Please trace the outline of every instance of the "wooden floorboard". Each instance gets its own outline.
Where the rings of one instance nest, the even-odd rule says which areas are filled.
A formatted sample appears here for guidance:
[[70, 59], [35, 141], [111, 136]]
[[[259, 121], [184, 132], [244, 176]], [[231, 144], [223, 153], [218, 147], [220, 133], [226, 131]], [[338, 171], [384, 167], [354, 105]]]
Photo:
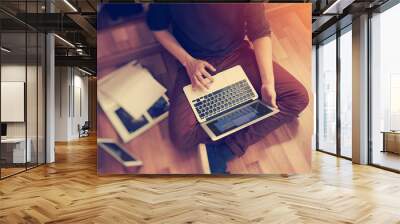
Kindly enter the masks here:
[[400, 223], [400, 175], [368, 166], [353, 165], [350, 161], [317, 152], [313, 152], [312, 173], [285, 177], [277, 175], [266, 175], [256, 176], [236, 175], [227, 177], [193, 176], [131, 176], [133, 175], [98, 177], [96, 170], [96, 140], [94, 136], [66, 144], [56, 144], [56, 163], [42, 166], [0, 181], [0, 223], [152, 223], [362, 223]]

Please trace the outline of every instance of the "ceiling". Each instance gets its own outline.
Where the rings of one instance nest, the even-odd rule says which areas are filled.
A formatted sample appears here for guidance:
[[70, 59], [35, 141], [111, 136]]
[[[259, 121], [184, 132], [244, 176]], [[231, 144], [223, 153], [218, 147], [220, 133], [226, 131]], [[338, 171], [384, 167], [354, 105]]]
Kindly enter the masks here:
[[[54, 32], [59, 36], [55, 40], [56, 65], [70, 65], [72, 61], [77, 62], [81, 61], [83, 63], [76, 65], [96, 74], [96, 14], [97, 0], [47, 0], [47, 5], [45, 0], [0, 0], [0, 19], [2, 34], [2, 45], [13, 50], [7, 54], [7, 59], [15, 61], [22, 60], [27, 56], [28, 59], [35, 57], [37, 49], [36, 33], [45, 32]], [[36, 34], [28, 34], [25, 39], [25, 30]], [[67, 40], [68, 44], [63, 40]]]
[[317, 3], [325, 1], [318, 1], [314, 3], [313, 20], [313, 44], [317, 44], [331, 36], [337, 32], [337, 30], [340, 30], [351, 24], [354, 17], [357, 17], [362, 14], [368, 12], [374, 12], [377, 8], [392, 0], [337, 0], [333, 1], [326, 1], [327, 3], [323, 5]]

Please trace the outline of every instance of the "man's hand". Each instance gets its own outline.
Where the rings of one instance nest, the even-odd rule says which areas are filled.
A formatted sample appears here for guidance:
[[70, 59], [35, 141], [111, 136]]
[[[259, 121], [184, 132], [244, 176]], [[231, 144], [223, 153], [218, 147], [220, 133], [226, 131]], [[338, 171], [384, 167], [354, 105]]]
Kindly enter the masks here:
[[276, 103], [276, 93], [274, 84], [264, 84], [261, 86], [261, 90], [262, 98], [266, 103], [275, 108], [279, 108], [278, 107]]
[[268, 104], [273, 107], [278, 108], [276, 101], [275, 80], [273, 67], [272, 54], [272, 42], [270, 36], [264, 36], [253, 41], [254, 50], [256, 58], [260, 73], [260, 76], [262, 84], [261, 89], [262, 99]]
[[178, 42], [172, 34], [167, 30], [163, 30], [159, 31], [155, 31], [153, 32], [157, 40], [173, 55], [174, 55], [185, 68], [188, 74], [192, 84], [193, 88], [207, 89], [210, 85], [213, 80], [212, 76], [207, 70], [215, 72], [216, 70], [211, 64], [205, 61], [196, 59], [191, 56]]
[[207, 70], [209, 70], [214, 72], [217, 70], [211, 64], [205, 61], [193, 58], [190, 58], [185, 64], [184, 62], [184, 66], [187, 72], [191, 82], [193, 88], [196, 89], [208, 89], [210, 85], [213, 81], [213, 77], [211, 75]]

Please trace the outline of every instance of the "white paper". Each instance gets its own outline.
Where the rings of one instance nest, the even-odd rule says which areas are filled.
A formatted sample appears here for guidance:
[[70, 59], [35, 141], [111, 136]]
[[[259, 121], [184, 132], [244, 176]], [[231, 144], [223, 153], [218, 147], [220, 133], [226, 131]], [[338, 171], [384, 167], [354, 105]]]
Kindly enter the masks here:
[[[143, 114], [148, 121], [148, 123], [140, 128], [130, 133], [126, 128], [120, 117], [117, 116], [116, 112], [120, 107], [117, 103], [105, 95], [99, 90], [97, 97], [100, 105], [110, 121], [118, 134], [125, 143], [129, 142], [129, 141], [143, 133], [154, 125], [168, 116], [168, 112], [165, 113], [154, 119], [147, 113]], [[165, 96], [162, 96], [167, 100], [169, 99]]]
[[155, 80], [148, 70], [133, 62], [124, 66], [108, 75], [105, 80], [99, 81], [99, 89], [112, 100], [122, 107], [135, 118], [141, 117], [159, 98], [165, 94], [166, 90], [164, 87]]
[[97, 98], [100, 105], [103, 109], [105, 111], [107, 111], [111, 109], [116, 109], [114, 108], [118, 107], [116, 103], [111, 100], [113, 99], [111, 99], [105, 95], [100, 90], [97, 95]]

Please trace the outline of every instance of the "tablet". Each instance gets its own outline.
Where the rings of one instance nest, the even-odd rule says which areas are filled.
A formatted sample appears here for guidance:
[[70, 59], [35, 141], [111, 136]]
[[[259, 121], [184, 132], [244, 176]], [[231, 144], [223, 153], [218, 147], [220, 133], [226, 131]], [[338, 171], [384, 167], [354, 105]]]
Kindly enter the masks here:
[[140, 166], [142, 165], [142, 162], [130, 154], [123, 146], [118, 143], [111, 140], [99, 139], [98, 142], [98, 146], [101, 148], [120, 163], [125, 167], [129, 167]]

